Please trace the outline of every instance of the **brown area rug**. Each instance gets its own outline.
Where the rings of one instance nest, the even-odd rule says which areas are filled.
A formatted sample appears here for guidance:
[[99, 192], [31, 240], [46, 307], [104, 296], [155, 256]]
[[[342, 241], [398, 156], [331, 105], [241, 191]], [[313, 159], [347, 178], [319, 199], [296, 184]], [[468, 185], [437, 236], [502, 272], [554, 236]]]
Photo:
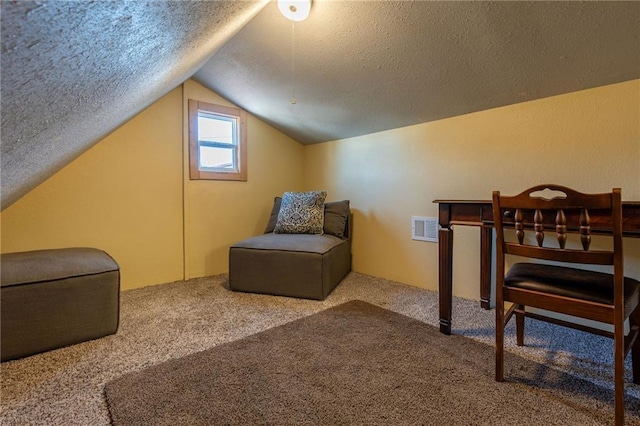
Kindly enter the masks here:
[[[496, 383], [493, 378], [494, 355], [492, 347], [461, 336], [443, 336], [436, 328], [405, 316], [359, 301], [352, 301], [296, 321], [223, 345], [126, 375], [107, 384], [105, 390], [108, 408], [114, 425], [310, 424], [479, 425], [531, 424], [560, 425], [599, 425], [613, 423], [613, 393], [609, 390], [510, 354], [506, 358], [506, 383]], [[627, 396], [627, 424], [640, 424], [640, 401]]]

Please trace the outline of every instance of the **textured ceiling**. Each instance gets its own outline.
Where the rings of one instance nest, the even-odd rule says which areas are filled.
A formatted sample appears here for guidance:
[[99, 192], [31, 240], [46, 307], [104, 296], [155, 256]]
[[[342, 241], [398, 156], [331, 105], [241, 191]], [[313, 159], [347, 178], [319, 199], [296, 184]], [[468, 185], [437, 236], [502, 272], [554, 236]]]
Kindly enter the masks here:
[[188, 78], [265, 5], [265, 1], [241, 2], [201, 1], [91, 1], [11, 2], [2, 0], [1, 5], [1, 155], [1, 203], [3, 209], [67, 164], [92, 145]]
[[[640, 2], [506, 2], [314, 1], [309, 18], [295, 25], [295, 79], [292, 75], [291, 23], [279, 13], [275, 3], [263, 1], [21, 1], [2, 1], [1, 5], [1, 208], [5, 208], [94, 144], [192, 75], [201, 83], [303, 143], [315, 143], [369, 133], [636, 78], [640, 78]], [[289, 103], [294, 88], [297, 105]]]
[[[195, 79], [302, 143], [314, 143], [365, 134], [632, 79], [640, 78], [640, 2], [488, 2], [330, 1], [314, 0], [308, 20], [295, 24], [295, 79], [291, 71], [291, 23], [282, 16], [274, 3], [269, 4], [195, 74]], [[298, 103], [290, 104], [293, 85]]]

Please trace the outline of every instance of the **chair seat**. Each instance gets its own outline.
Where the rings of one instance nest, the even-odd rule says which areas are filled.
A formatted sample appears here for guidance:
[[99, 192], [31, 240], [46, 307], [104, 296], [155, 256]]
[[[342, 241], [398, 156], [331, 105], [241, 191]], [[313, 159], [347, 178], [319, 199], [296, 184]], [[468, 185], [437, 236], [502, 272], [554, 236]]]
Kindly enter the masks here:
[[[515, 263], [507, 272], [504, 283], [506, 287], [518, 288], [542, 292], [605, 304], [613, 304], [613, 275], [605, 273], [560, 266], [535, 263]], [[640, 292], [640, 282], [635, 279], [624, 277], [625, 301], [637, 297]]]
[[338, 245], [343, 244], [345, 240], [329, 234], [316, 235], [310, 234], [280, 234], [268, 233], [262, 235], [248, 238], [231, 246], [233, 248], [239, 248], [271, 251], [276, 250], [288, 252], [299, 252], [320, 254], [324, 254], [328, 252]]

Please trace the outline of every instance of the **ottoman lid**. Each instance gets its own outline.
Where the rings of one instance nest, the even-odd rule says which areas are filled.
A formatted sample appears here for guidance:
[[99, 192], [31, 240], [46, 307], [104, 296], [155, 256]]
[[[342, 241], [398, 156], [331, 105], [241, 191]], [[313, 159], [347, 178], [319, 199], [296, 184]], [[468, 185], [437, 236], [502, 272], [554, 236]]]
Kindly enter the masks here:
[[92, 248], [64, 248], [0, 254], [0, 283], [2, 287], [14, 285], [54, 280], [101, 273], [118, 270], [120, 266], [106, 252]]

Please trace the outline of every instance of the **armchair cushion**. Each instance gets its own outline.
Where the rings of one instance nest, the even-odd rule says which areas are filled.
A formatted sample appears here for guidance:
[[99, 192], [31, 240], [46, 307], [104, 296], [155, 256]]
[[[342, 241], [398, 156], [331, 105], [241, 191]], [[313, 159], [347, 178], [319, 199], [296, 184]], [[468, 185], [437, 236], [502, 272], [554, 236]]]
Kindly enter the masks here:
[[[350, 200], [343, 200], [341, 201], [329, 202], [324, 204], [324, 223], [323, 230], [324, 234], [333, 235], [340, 238], [348, 238], [346, 226], [350, 212]], [[281, 206], [282, 201], [282, 197], [275, 196], [269, 220], [264, 232], [265, 234], [274, 232]]]
[[324, 203], [327, 194], [326, 191], [312, 191], [308, 192], [286, 192], [284, 193], [274, 233], [287, 234], [322, 234], [324, 223]]
[[265, 234], [274, 232], [278, 217], [282, 201], [282, 197], [276, 196], [274, 198], [274, 202], [270, 216], [270, 218], [266, 228], [264, 232]]
[[245, 248], [259, 250], [275, 250], [295, 252], [301, 252], [323, 254], [342, 242], [333, 236], [327, 235], [299, 234], [278, 234], [270, 233], [246, 239], [237, 243], [232, 246], [234, 248]]
[[350, 204], [349, 200], [344, 200], [335, 202], [325, 203], [324, 218], [324, 233], [327, 234], [333, 235], [340, 238], [346, 238], [345, 231], [347, 222], [350, 212]]

